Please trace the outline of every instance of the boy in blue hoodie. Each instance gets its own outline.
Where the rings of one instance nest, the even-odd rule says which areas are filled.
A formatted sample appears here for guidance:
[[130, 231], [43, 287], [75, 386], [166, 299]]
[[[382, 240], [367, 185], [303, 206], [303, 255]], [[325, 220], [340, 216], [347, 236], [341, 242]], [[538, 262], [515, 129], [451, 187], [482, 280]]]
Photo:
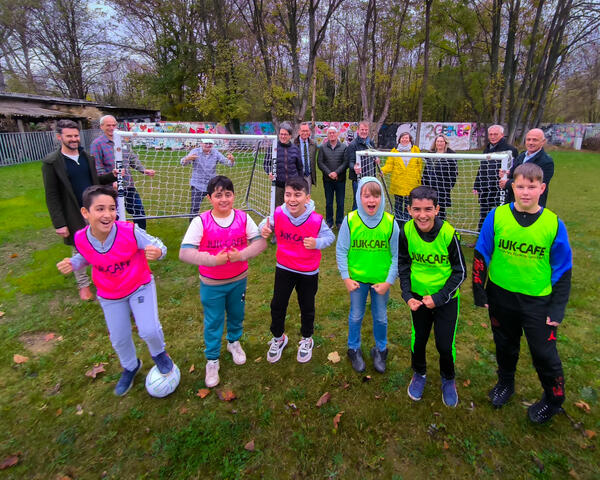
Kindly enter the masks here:
[[399, 228], [391, 214], [384, 211], [385, 205], [381, 184], [375, 177], [363, 177], [359, 182], [356, 194], [357, 209], [350, 212], [344, 219], [339, 231], [336, 248], [336, 256], [338, 268], [350, 295], [348, 346], [348, 356], [354, 369], [358, 372], [362, 372], [366, 369], [361, 349], [361, 327], [366, 308], [367, 295], [371, 294], [371, 307], [375, 345], [371, 350], [375, 370], [381, 373], [385, 372], [387, 356], [387, 305], [389, 298], [389, 290], [397, 276]]

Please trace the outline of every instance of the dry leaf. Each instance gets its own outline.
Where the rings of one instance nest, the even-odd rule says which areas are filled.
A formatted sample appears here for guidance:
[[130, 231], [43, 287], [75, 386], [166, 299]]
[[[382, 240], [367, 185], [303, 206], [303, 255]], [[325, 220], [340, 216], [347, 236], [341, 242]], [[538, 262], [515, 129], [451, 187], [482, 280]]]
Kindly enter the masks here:
[[19, 354], [14, 354], [13, 359], [13, 360], [16, 364], [20, 364], [25, 363], [29, 360], [29, 357], [23, 356]]
[[13, 455], [7, 456], [9, 457], [4, 458], [0, 464], [0, 470], [3, 470], [7, 468], [11, 467], [15, 465], [19, 462], [19, 458], [20, 452], [19, 454]]
[[182, 415], [188, 413], [188, 408], [187, 408], [183, 406], [181, 408], [180, 406], [179, 413]]
[[91, 378], [96, 379], [97, 375], [105, 371], [104, 365], [106, 365], [106, 363], [102, 362], [103, 363], [96, 364], [89, 370], [85, 373], [85, 375]]
[[463, 384], [464, 387], [468, 387], [469, 386], [471, 382], [470, 379], [468, 379], [464, 381]]
[[333, 363], [337, 363], [341, 360], [339, 355], [337, 351], [335, 351], [328, 354], [327, 359]]
[[262, 357], [257, 357], [254, 361], [255, 363], [259, 363], [262, 359]]
[[44, 341], [47, 342], [53, 340], [55, 337], [55, 333], [52, 332], [47, 334], [44, 337]]
[[488, 324], [484, 322], [481, 322], [480, 325], [484, 328], [488, 328]]
[[59, 382], [53, 387], [45, 391], [45, 395], [49, 396], [53, 396], [59, 393], [61, 387], [61, 383]]
[[445, 439], [443, 443], [443, 448], [444, 450], [448, 450], [449, 449], [449, 445]]
[[362, 381], [365, 382], [366, 382], [370, 381], [372, 377], [369, 375], [365, 375], [367, 376], [363, 376]]
[[18, 254], [16, 253], [12, 253], [10, 256], [10, 258], [17, 258], [18, 256]]
[[330, 400], [331, 396], [329, 392], [325, 392], [319, 399], [316, 404], [317, 407], [320, 407], [325, 404]]
[[254, 439], [251, 440], [245, 444], [244, 448], [248, 451], [252, 451], [251, 452], [255, 450], [255, 446]]
[[343, 415], [344, 411], [339, 411], [333, 419], [333, 421], [334, 429], [337, 430], [338, 428], [341, 417]]
[[383, 395], [375, 395], [375, 399], [379, 399], [383, 398]]
[[589, 404], [582, 400], [578, 401], [573, 404], [587, 413], [589, 413], [591, 409], [589, 405]]
[[344, 390], [349, 388], [350, 386], [350, 384], [346, 382], [346, 383], [343, 384], [341, 388]]
[[63, 336], [59, 336], [58, 338], [57, 336], [57, 341], [63, 341]]
[[572, 469], [569, 472], [569, 476], [573, 478], [578, 480], [580, 478], [578, 474]]
[[57, 480], [73, 480], [71, 476], [67, 475], [64, 475], [57, 477]]
[[194, 372], [195, 368], [194, 364], [193, 363], [190, 367], [188, 372], [190, 373]]
[[83, 408], [81, 404], [78, 404], [76, 408], [76, 415], [82, 415], [84, 411], [83, 412]]
[[590, 439], [592, 439], [596, 436], [596, 432], [591, 430], [587, 430], [586, 428], [585, 433], [586, 437]]
[[57, 416], [60, 416], [62, 413], [62, 408], [60, 408], [56, 411], [55, 416], [59, 417]]
[[4, 316], [5, 314], [5, 312], [4, 311], [0, 311], [0, 318]]
[[217, 395], [220, 400], [229, 402], [237, 398], [234, 392], [230, 390], [217, 390]]
[[209, 389], [204, 388], [206, 389], [199, 389], [196, 395], [197, 396], [201, 398], [204, 398], [212, 391]]

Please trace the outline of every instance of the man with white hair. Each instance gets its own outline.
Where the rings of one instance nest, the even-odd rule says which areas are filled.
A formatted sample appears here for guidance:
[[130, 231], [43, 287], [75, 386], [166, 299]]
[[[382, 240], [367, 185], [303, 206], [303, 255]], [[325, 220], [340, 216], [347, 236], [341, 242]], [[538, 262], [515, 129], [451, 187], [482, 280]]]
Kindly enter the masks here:
[[543, 182], [546, 186], [539, 200], [539, 205], [545, 207], [547, 201], [550, 181], [554, 173], [554, 164], [553, 160], [545, 151], [543, 147], [546, 142], [545, 134], [540, 128], [534, 128], [527, 132], [525, 141], [526, 147], [526, 151], [522, 152], [516, 159], [507, 175], [507, 179], [502, 178], [506, 172], [500, 171], [500, 180], [499, 184], [500, 188], [506, 189], [506, 203], [514, 201], [514, 195], [512, 187], [514, 170], [520, 165], [526, 163], [533, 163], [539, 166], [543, 172]]
[[193, 148], [187, 155], [182, 158], [180, 162], [182, 166], [192, 163], [192, 175], [190, 180], [191, 194], [190, 223], [194, 216], [198, 215], [202, 201], [207, 194], [207, 186], [210, 180], [217, 175], [216, 166], [219, 163], [232, 167], [235, 162], [234, 156], [230, 153], [225, 156], [214, 147], [214, 140], [205, 137], [202, 141], [201, 148]]
[[330, 126], [327, 130], [327, 140], [319, 147], [318, 162], [318, 166], [323, 174], [323, 183], [326, 202], [326, 223], [331, 229], [334, 223], [333, 206], [334, 195], [336, 199], [336, 207], [335, 224], [338, 229], [341, 225], [344, 218], [344, 205], [346, 181], [346, 171], [348, 168], [348, 162], [345, 155], [346, 145], [342, 144], [338, 139], [339, 132], [336, 127]]
[[[146, 169], [140, 162], [138, 156], [132, 152], [128, 152], [124, 145], [123, 152], [123, 160], [126, 167], [123, 174], [124, 196], [126, 211], [133, 216], [133, 222], [145, 231], [146, 227], [145, 210], [140, 196], [136, 189], [131, 175], [128, 170], [132, 168], [143, 174], [153, 177], [156, 171], [152, 169]], [[100, 118], [100, 128], [103, 133], [91, 143], [90, 154], [94, 157], [97, 171], [100, 175], [110, 173], [115, 167], [115, 163], [113, 133], [117, 126], [117, 122], [114, 116], [110, 115], [105, 115]]]
[[[473, 186], [473, 194], [479, 195], [480, 213], [480, 217], [478, 231], [480, 231], [487, 214], [500, 203], [500, 189], [497, 176], [501, 166], [501, 160], [482, 160]], [[504, 129], [502, 125], [491, 125], [487, 131], [489, 140], [483, 152], [483, 154], [510, 151], [514, 160], [518, 155], [518, 150], [507, 142], [504, 136]]]

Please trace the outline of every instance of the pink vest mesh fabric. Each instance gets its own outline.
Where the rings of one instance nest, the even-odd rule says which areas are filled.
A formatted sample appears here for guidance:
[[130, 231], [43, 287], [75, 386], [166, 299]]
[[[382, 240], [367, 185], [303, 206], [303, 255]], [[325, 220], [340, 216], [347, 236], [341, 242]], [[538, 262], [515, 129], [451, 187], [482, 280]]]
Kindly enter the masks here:
[[294, 225], [280, 207], [277, 207], [274, 214], [275, 232], [277, 243], [276, 259], [279, 264], [289, 269], [301, 272], [312, 272], [319, 268], [321, 257], [321, 251], [317, 249], [310, 250], [305, 248], [303, 242], [304, 238], [309, 237], [317, 238], [322, 224], [322, 216], [313, 211], [304, 223], [298, 226]]
[[76, 232], [74, 237], [75, 245], [78, 251], [92, 267], [92, 277], [99, 296], [108, 299], [117, 299], [126, 297], [143, 285], [151, 282], [151, 272], [143, 250], [138, 248], [134, 232], [134, 223], [118, 221], [114, 223], [117, 229], [115, 238], [110, 250], [105, 253], [96, 251], [87, 238], [88, 226]]
[[[247, 245], [247, 238], [246, 229], [247, 217], [246, 213], [240, 210], [234, 209], [234, 219], [232, 223], [229, 227], [222, 227], [216, 223], [210, 211], [203, 212], [200, 216], [203, 226], [203, 235], [198, 250], [210, 253], [211, 255], [215, 255], [223, 250], [229, 250], [233, 248], [239, 250], [243, 250]], [[242, 262], [227, 263], [219, 266], [199, 266], [199, 271], [202, 276], [217, 280], [223, 280], [233, 278], [245, 272], [248, 268], [248, 261]]]

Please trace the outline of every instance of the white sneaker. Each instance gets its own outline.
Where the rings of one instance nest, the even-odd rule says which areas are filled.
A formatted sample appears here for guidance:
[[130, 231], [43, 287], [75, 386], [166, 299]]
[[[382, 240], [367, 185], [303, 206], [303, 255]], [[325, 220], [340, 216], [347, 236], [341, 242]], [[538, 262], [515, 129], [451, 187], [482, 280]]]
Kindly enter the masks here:
[[277, 362], [281, 358], [282, 352], [288, 342], [288, 337], [284, 334], [282, 339], [278, 341], [275, 337], [269, 342], [270, 346], [269, 350], [267, 354], [267, 358], [268, 362], [273, 363]]
[[314, 344], [312, 337], [307, 338], [303, 337], [299, 342], [299, 346], [297, 356], [297, 361], [301, 363], [306, 363], [311, 359], [312, 355], [312, 351]]
[[233, 360], [236, 365], [243, 365], [246, 361], [246, 355], [239, 341], [233, 342], [228, 342], [226, 348], [232, 355]]
[[217, 360], [208, 360], [206, 365], [206, 369], [205, 382], [206, 386], [210, 388], [215, 386], [219, 384], [219, 376], [218, 372], [220, 367], [218, 358]]

